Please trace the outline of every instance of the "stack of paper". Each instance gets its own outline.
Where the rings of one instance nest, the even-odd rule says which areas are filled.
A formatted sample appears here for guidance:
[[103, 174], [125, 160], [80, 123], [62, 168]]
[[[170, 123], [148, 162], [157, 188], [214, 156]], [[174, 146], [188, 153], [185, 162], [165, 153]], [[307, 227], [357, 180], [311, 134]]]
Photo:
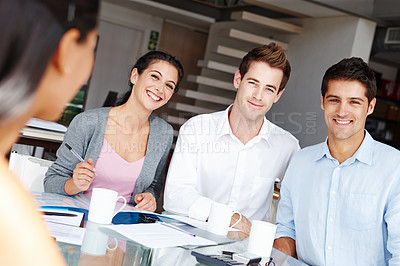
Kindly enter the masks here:
[[84, 213], [67, 210], [45, 208], [40, 209], [43, 219], [45, 220], [51, 235], [53, 237], [59, 242], [67, 243], [77, 245], [81, 245], [84, 237], [85, 229], [81, 227], [83, 220]]
[[26, 124], [26, 126], [34, 128], [38, 128], [48, 130], [60, 132], [64, 132], [64, 134], [67, 130], [67, 126], [66, 128], [64, 125], [54, 122], [51, 122], [35, 118], [31, 118]]
[[48, 222], [47, 224], [48, 228], [51, 233], [49, 234], [53, 237], [56, 238], [56, 241], [76, 245], [82, 245], [83, 240], [85, 232], [85, 228], [78, 227], [61, 224], [52, 222]]

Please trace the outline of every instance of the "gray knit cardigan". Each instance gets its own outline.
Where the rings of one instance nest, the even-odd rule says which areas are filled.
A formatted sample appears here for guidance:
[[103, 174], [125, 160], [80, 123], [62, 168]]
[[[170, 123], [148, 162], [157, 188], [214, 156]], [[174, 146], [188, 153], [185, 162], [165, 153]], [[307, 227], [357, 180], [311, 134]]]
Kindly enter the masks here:
[[[92, 157], [94, 165], [100, 153], [104, 138], [106, 126], [110, 108], [99, 108], [84, 112], [76, 116], [71, 123], [65, 135], [63, 143], [57, 151], [57, 159], [47, 171], [44, 181], [44, 186], [45, 192], [57, 193], [66, 195], [64, 188], [65, 182], [72, 177], [74, 168], [79, 161], [66, 147], [64, 143], [68, 144], [86, 161]], [[152, 193], [157, 201], [162, 188], [165, 168], [173, 139], [173, 127], [160, 118], [152, 115], [149, 118], [150, 128], [144, 164], [137, 180], [133, 191], [131, 203], [135, 205], [134, 200], [134, 196], [139, 193], [148, 192]]]

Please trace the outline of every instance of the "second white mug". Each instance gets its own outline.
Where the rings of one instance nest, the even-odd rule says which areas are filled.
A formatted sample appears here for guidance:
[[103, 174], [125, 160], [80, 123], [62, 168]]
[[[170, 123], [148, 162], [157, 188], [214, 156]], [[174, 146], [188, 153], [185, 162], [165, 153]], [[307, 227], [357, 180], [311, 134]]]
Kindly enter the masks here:
[[[105, 224], [110, 224], [114, 216], [125, 207], [127, 202], [126, 198], [122, 196], [118, 196], [118, 192], [109, 189], [101, 188], [94, 188], [92, 192], [89, 209], [88, 220], [96, 223]], [[124, 202], [121, 208], [114, 212], [117, 200], [122, 198]]]
[[[212, 203], [210, 212], [208, 220], [208, 231], [219, 235], [227, 235], [229, 228], [231, 228], [238, 224], [241, 220], [242, 219], [242, 215], [238, 212], [233, 210], [233, 208], [227, 205], [222, 204], [218, 203]], [[231, 226], [229, 226], [232, 216], [232, 215], [236, 213], [240, 214], [239, 215], [239, 219], [236, 223]]]
[[118, 246], [118, 241], [114, 236], [115, 245], [111, 249], [108, 245], [109, 236], [100, 231], [99, 228], [103, 225], [89, 221], [87, 221], [86, 225], [86, 229], [84, 237], [81, 248], [81, 250], [85, 253], [97, 256], [105, 255], [107, 250], [111, 250], [111, 251], [115, 250]]
[[268, 222], [257, 220], [253, 220], [251, 230], [249, 238], [248, 247], [247, 251], [256, 255], [264, 257], [269, 257], [271, 253], [277, 226], [274, 224]]

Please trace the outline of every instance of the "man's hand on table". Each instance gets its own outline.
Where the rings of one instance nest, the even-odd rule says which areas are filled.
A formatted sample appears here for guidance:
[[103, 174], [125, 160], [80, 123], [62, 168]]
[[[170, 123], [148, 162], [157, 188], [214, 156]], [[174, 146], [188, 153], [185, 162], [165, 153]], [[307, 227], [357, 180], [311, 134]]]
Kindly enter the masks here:
[[[242, 216], [241, 220], [240, 221], [234, 228], [241, 230], [241, 232], [242, 232], [248, 236], [249, 236], [251, 228], [251, 224], [247, 219], [246, 217]], [[230, 226], [234, 224], [239, 220], [240, 216], [240, 215], [236, 213], [232, 216]]]
[[276, 250], [277, 249], [290, 256], [296, 258], [296, 247], [295, 240], [291, 239], [293, 238], [285, 237], [280, 237], [282, 238], [275, 239], [273, 246]]

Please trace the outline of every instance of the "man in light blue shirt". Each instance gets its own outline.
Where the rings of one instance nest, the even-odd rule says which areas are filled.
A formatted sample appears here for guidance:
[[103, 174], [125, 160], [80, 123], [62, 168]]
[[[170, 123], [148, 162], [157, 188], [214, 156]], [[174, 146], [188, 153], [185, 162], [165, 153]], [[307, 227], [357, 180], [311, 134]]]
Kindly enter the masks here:
[[286, 172], [282, 187], [277, 216], [277, 228], [274, 247], [292, 256], [297, 255], [298, 259], [308, 264], [319, 265], [400, 265], [400, 151], [374, 140], [364, 128], [367, 116], [373, 112], [375, 104], [376, 84], [374, 73], [360, 58], [348, 58], [343, 60], [329, 68], [324, 75], [321, 91], [321, 104], [328, 129], [328, 139], [323, 143], [305, 148], [295, 154]]

